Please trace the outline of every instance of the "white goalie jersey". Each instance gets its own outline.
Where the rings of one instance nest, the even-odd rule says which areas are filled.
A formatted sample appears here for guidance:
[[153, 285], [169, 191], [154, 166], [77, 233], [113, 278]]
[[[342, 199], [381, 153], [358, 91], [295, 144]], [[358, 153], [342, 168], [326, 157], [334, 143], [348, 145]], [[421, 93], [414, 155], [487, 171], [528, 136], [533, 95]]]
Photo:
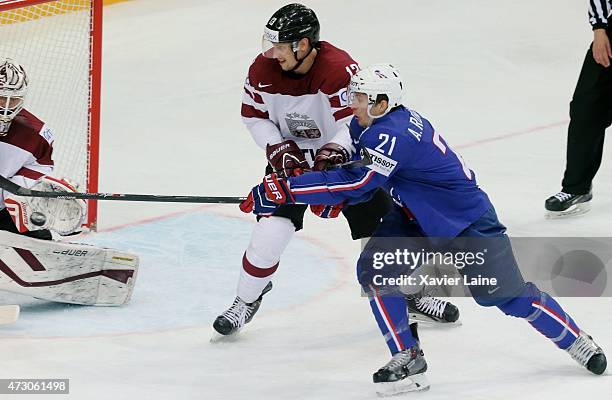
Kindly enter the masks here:
[[307, 159], [312, 163], [316, 151], [325, 144], [331, 142], [338, 143], [351, 152], [352, 144], [347, 126], [352, 116], [352, 111], [347, 105], [346, 89], [352, 75], [358, 71], [358, 65], [347, 53], [326, 42], [320, 42], [320, 49], [311, 70], [304, 75], [284, 73], [276, 61], [259, 55], [250, 67], [245, 84], [241, 113], [243, 120], [257, 144], [265, 150], [267, 144], [275, 144], [288, 139], [293, 139], [303, 151]]

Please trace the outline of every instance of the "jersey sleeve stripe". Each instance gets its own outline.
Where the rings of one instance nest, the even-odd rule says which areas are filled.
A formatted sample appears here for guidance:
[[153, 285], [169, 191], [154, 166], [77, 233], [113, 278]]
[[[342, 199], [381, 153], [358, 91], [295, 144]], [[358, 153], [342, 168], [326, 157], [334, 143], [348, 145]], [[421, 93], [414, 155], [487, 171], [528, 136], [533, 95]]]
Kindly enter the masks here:
[[260, 104], [256, 102], [250, 97], [246, 95], [244, 96], [243, 97], [243, 104], [251, 106], [256, 109], [262, 112], [267, 112], [267, 108], [265, 104]]
[[349, 108], [347, 107], [337, 111], [333, 114], [335, 121], [338, 121], [347, 117], [352, 116], [352, 110]]
[[44, 176], [46, 174], [24, 167], [22, 167], [15, 175], [24, 177], [29, 179], [36, 180], [37, 180]]
[[259, 104], [264, 104], [264, 100], [263, 100], [262, 96], [257, 93], [252, 92], [248, 89], [245, 86], [244, 90], [246, 95], [247, 95], [255, 102]]
[[344, 106], [341, 104], [340, 97], [338, 96], [334, 96], [329, 98], [331, 108], [341, 108]]
[[269, 116], [268, 112], [265, 112], [261, 111], [250, 105], [242, 103], [241, 113], [242, 117], [247, 118], [254, 118], [269, 119]]

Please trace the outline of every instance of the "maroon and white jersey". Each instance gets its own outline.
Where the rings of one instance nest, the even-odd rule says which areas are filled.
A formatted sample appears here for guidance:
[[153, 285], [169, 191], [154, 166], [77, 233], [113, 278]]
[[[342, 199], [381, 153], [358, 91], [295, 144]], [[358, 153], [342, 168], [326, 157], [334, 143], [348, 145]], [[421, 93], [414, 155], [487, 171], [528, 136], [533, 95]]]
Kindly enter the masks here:
[[[6, 135], [0, 137], [0, 175], [22, 186], [27, 187], [33, 186], [37, 179], [52, 172], [54, 164], [52, 158], [54, 134], [44, 123], [24, 108], [13, 120], [9, 130]], [[0, 190], [0, 210], [5, 208], [4, 198], [5, 192]]]
[[245, 84], [241, 115], [255, 142], [264, 150], [267, 144], [275, 144], [292, 138], [304, 152], [311, 163], [317, 149], [329, 142], [334, 142], [351, 151], [353, 147], [347, 125], [353, 116], [351, 110], [347, 105], [347, 87], [353, 74], [358, 71], [358, 64], [344, 51], [335, 47], [327, 42], [320, 42], [320, 48], [311, 69], [304, 75], [284, 73], [276, 60], [259, 55], [251, 65]]

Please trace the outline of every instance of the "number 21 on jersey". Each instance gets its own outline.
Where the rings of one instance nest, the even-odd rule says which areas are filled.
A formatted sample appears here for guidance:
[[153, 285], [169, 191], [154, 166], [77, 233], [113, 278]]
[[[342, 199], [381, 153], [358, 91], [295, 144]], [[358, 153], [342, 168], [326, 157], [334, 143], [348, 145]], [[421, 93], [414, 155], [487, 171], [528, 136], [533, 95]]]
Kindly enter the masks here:
[[[386, 154], [390, 156], [394, 150], [396, 141], [396, 137], [392, 137], [389, 141], [389, 135], [384, 133], [380, 133], [382, 134], [379, 134], [379, 138], [382, 142], [377, 146], [376, 145], [375, 150], [381, 153]], [[385, 151], [385, 147], [390, 141], [390, 147], [389, 145], [388, 151]]]

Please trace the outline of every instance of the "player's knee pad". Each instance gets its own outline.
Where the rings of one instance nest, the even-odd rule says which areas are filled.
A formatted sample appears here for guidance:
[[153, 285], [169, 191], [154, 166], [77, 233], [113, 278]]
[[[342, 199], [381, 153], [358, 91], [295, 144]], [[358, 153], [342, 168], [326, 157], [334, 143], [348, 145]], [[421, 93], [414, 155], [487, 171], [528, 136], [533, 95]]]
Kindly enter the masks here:
[[497, 305], [498, 308], [507, 315], [522, 318], [527, 318], [533, 311], [533, 302], [538, 300], [542, 297], [542, 293], [532, 282], [526, 282], [523, 291], [517, 296], [501, 304]]
[[295, 232], [293, 224], [288, 218], [271, 216], [260, 220], [255, 226], [251, 238], [249, 245], [246, 251], [246, 256], [249, 262], [254, 265], [260, 267], [266, 267], [274, 265], [278, 262], [281, 256]]

